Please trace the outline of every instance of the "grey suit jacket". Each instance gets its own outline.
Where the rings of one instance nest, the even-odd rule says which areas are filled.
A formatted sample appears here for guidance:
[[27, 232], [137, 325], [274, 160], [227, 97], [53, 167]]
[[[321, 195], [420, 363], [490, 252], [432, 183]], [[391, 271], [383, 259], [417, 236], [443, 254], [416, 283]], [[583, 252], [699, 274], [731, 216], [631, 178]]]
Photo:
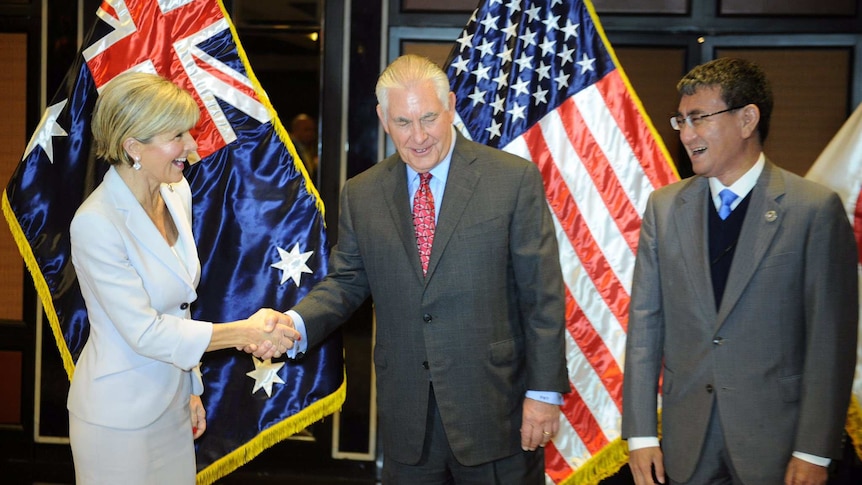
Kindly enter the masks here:
[[707, 225], [709, 191], [707, 179], [697, 176], [657, 190], [650, 197], [642, 225], [633, 284], [625, 367], [623, 437], [656, 436], [657, 381], [663, 371], [662, 400], [663, 451], [667, 473], [675, 480], [686, 481], [695, 468], [713, 405], [717, 409], [733, 465], [746, 483], [771, 483], [769, 477], [782, 476], [793, 450], [825, 457], [838, 457], [855, 364], [857, 321], [856, 247], [852, 231], [838, 196], [828, 189], [767, 163], [752, 192], [719, 310], [715, 309], [710, 272]]
[[345, 319], [371, 294], [375, 306], [377, 325], [374, 359], [377, 375], [378, 405], [384, 453], [401, 463], [414, 464], [419, 460], [424, 438], [431, 381], [449, 441], [458, 460], [465, 465], [481, 464], [520, 452], [520, 428], [525, 390], [569, 392], [564, 353], [564, 295], [556, 241], [539, 171], [524, 159], [457, 137], [439, 216], [427, 276], [423, 278], [414, 232], [404, 164], [396, 154], [347, 182], [341, 196], [338, 243], [331, 253], [330, 274], [295, 307], [306, 323], [310, 346], [320, 341]]

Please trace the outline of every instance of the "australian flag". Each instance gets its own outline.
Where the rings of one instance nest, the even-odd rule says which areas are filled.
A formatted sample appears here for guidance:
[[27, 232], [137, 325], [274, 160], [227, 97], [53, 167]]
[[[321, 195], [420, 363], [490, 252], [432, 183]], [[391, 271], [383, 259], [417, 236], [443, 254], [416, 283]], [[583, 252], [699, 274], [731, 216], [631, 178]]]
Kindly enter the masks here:
[[[201, 122], [192, 130], [201, 160], [185, 170], [193, 195], [193, 224], [202, 270], [193, 318], [219, 322], [243, 319], [262, 307], [285, 310], [295, 305], [326, 272], [328, 252], [320, 199], [266, 95], [253, 74], [226, 11], [219, 0], [105, 0], [97, 12], [97, 18], [61, 88], [46, 109], [2, 197], [3, 210], [45, 309], [69, 378], [89, 332], [87, 315], [70, 257], [69, 226], [76, 209], [101, 180], [108, 165], [95, 161], [91, 151], [90, 117], [100, 89], [118, 74], [134, 69], [161, 74], [192, 93], [201, 108]], [[229, 350], [205, 354], [201, 367], [206, 388], [202, 397], [207, 411], [208, 431], [197, 441], [198, 483], [211, 483], [252, 459], [263, 450], [340, 408], [345, 394], [341, 336], [335, 335], [300, 361], [261, 362], [244, 353]]]

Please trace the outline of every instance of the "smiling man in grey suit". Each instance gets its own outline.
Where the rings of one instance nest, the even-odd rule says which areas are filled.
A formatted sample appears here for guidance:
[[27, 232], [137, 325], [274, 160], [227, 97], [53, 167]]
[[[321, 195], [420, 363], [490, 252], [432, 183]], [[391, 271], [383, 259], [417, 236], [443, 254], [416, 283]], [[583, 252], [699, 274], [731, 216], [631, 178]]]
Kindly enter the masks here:
[[[369, 295], [373, 298], [377, 320], [375, 362], [384, 465], [384, 484], [544, 484], [543, 447], [559, 427], [561, 394], [569, 391], [564, 352], [564, 294], [555, 236], [540, 174], [532, 162], [464, 139], [453, 127], [455, 99], [444, 71], [427, 59], [409, 54], [394, 61], [381, 75], [377, 85], [378, 117], [399, 152], [347, 182], [341, 194], [338, 243], [331, 253], [330, 274], [289, 312], [303, 336], [296, 350], [318, 343], [351, 314]], [[424, 200], [419, 209], [415, 199]]]
[[[828, 463], [839, 454], [855, 363], [858, 304], [855, 245], [851, 227], [836, 193], [774, 166], [762, 153], [772, 107], [772, 92], [761, 68], [745, 60], [722, 58], [696, 67], [679, 82], [679, 112], [671, 121], [688, 153], [696, 176], [655, 191], [649, 199], [642, 225], [633, 284], [626, 355], [622, 431], [629, 444], [631, 470], [637, 485], [651, 484], [653, 470], [660, 483], [683, 484], [825, 484]], [[662, 447], [657, 440], [657, 384], [662, 372]]]

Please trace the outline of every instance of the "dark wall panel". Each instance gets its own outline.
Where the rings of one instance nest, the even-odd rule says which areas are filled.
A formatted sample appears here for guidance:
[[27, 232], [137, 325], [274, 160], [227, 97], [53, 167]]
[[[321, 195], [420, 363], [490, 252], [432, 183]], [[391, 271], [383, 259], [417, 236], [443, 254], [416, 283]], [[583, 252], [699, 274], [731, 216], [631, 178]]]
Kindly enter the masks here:
[[803, 176], [846, 120], [849, 101], [852, 54], [849, 48], [791, 48], [785, 47], [780, 49], [732, 48], [717, 49], [716, 53], [719, 58], [733, 56], [749, 59], [762, 67], [770, 80], [775, 100], [770, 130], [764, 151], [774, 162], [787, 169]]

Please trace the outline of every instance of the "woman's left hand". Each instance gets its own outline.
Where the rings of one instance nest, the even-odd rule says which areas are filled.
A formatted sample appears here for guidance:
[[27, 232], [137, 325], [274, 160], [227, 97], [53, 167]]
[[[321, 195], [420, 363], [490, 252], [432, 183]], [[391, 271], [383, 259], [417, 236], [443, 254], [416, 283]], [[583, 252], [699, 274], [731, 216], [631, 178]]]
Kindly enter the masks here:
[[197, 439], [203, 434], [206, 429], [206, 413], [200, 397], [196, 395], [191, 395], [189, 407], [190, 411], [193, 436], [193, 439]]

